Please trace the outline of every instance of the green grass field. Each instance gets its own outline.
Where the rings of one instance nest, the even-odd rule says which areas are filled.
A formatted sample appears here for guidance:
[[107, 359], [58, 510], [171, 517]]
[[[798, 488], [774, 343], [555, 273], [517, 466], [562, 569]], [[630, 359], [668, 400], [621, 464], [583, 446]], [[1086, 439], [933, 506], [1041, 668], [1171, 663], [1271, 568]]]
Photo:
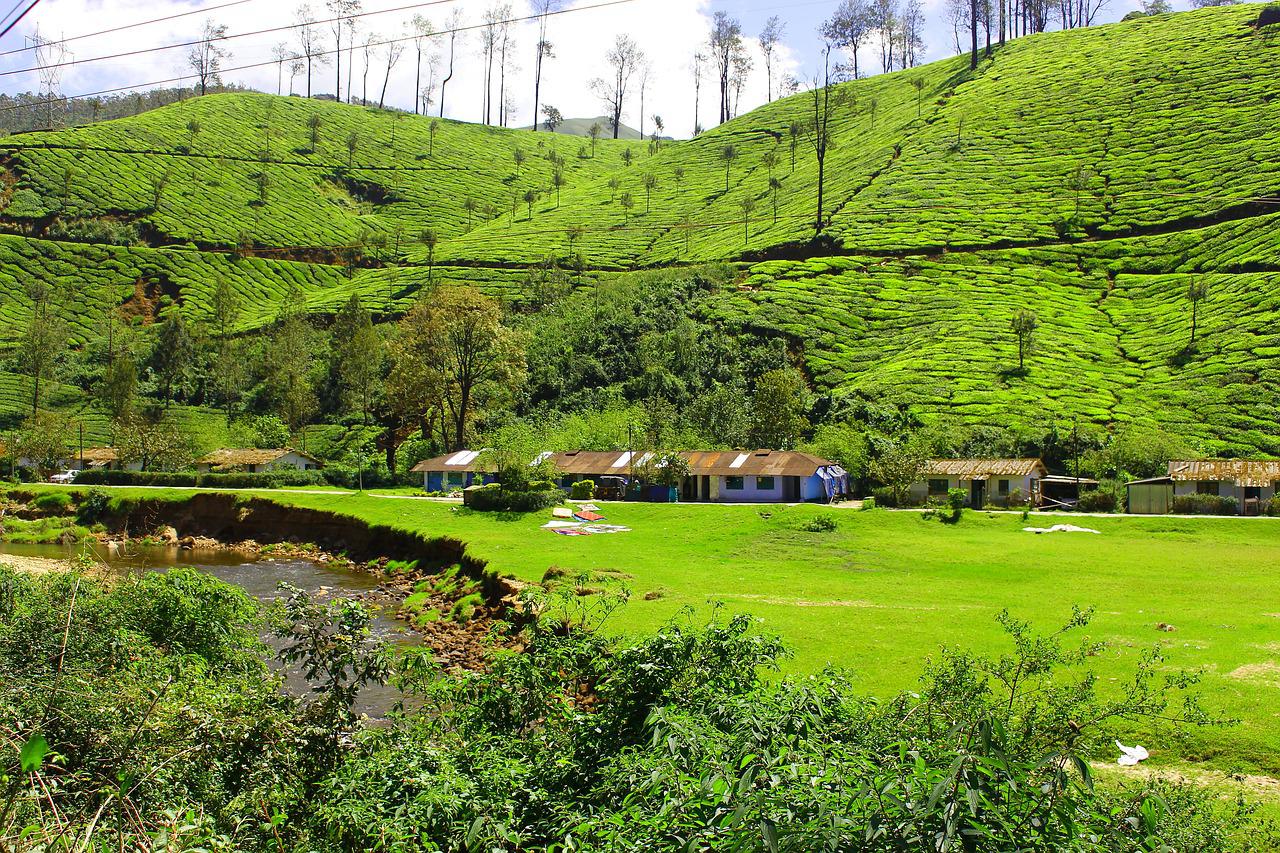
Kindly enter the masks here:
[[[632, 527], [632, 533], [569, 538], [540, 529], [545, 516], [477, 514], [446, 503], [365, 495], [276, 492], [260, 496], [435, 536], [455, 537], [499, 573], [535, 583], [553, 566], [571, 572], [621, 572], [632, 599], [612, 620], [614, 631], [645, 633], [689, 607], [701, 619], [714, 603], [758, 617], [764, 629], [781, 635], [796, 653], [787, 670], [803, 674], [831, 665], [849, 670], [867, 692], [882, 696], [913, 687], [927, 657], [944, 644], [991, 653], [1001, 650], [1002, 635], [994, 618], [1003, 608], [1047, 631], [1068, 619], [1073, 605], [1097, 608], [1089, 635], [1110, 645], [1094, 663], [1104, 680], [1124, 679], [1143, 649], [1164, 646], [1169, 670], [1203, 669], [1206, 706], [1241, 721], [1236, 726], [1194, 733], [1186, 744], [1153, 740], [1157, 763], [1201, 762], [1219, 770], [1280, 774], [1280, 712], [1273, 698], [1280, 684], [1280, 589], [1273, 576], [1280, 559], [1280, 525], [1265, 519], [1090, 518], [1079, 522], [1102, 533], [1033, 535], [1021, 528], [1053, 524], [1052, 517], [969, 513], [958, 526], [943, 525], [914, 513], [860, 512], [818, 507], [606, 504], [608, 521]], [[808, 533], [801, 526], [817, 514], [834, 514], [839, 527], [832, 533]], [[116, 489], [114, 495], [185, 500], [191, 492]], [[1156, 628], [1162, 622], [1177, 628], [1170, 633]]]

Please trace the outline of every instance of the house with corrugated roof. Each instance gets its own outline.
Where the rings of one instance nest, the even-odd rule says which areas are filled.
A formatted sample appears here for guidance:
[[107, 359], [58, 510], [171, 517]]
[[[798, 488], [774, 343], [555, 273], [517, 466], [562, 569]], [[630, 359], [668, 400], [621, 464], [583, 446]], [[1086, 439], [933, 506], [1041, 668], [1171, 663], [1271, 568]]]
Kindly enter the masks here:
[[447, 492], [464, 489], [474, 484], [478, 484], [485, 481], [485, 472], [483, 464], [480, 459], [484, 451], [463, 450], [450, 453], [420, 462], [409, 470], [423, 476], [424, 490], [431, 492]]
[[[689, 469], [677, 489], [681, 502], [739, 502], [750, 503], [828, 501], [849, 493], [848, 475], [840, 466], [810, 454], [793, 451], [756, 450], [752, 451], [699, 451], [678, 453]], [[633, 483], [637, 471], [660, 462], [661, 454], [650, 451], [563, 451], [542, 453], [534, 462], [549, 461], [557, 473], [560, 487], [568, 489], [579, 480], [590, 480], [599, 483], [606, 478]], [[459, 451], [421, 462], [411, 470], [424, 476], [424, 488], [429, 491], [449, 491], [485, 481], [485, 473], [480, 451]]]
[[300, 471], [317, 470], [323, 467], [323, 463], [318, 459], [304, 452], [286, 448], [280, 449], [222, 449], [214, 451], [196, 460], [195, 464], [199, 473], [263, 473], [276, 470], [295, 469]]
[[1239, 513], [1247, 515], [1260, 515], [1274, 496], [1280, 492], [1280, 460], [1235, 459], [1170, 460], [1168, 467], [1168, 478], [1172, 484], [1174, 497], [1195, 494], [1210, 495], [1236, 499]]
[[92, 447], [77, 451], [72, 455], [61, 460], [59, 464], [65, 470], [120, 470], [141, 471], [141, 463], [136, 461], [121, 464], [117, 449], [112, 447]]
[[1041, 493], [1041, 482], [1048, 474], [1047, 468], [1039, 458], [1020, 459], [934, 459], [927, 462], [919, 480], [911, 486], [910, 495], [914, 503], [946, 500], [951, 489], [964, 489], [971, 507], [980, 508], [988, 504], [1003, 505], [1027, 503], [1038, 505]]

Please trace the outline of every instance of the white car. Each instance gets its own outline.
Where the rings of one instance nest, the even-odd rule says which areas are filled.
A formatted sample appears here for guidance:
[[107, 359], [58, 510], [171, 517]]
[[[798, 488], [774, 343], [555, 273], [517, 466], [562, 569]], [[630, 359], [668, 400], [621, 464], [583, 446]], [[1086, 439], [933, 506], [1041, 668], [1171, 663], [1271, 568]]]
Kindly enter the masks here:
[[73, 482], [79, 472], [76, 470], [66, 470], [60, 473], [50, 476], [50, 482], [58, 484], [69, 484]]

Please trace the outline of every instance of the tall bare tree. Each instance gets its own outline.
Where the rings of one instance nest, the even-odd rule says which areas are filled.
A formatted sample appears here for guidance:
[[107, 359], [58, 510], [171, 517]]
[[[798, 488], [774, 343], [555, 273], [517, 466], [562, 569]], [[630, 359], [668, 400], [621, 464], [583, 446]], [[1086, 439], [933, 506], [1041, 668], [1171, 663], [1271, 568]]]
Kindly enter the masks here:
[[416, 57], [415, 67], [414, 106], [414, 114], [420, 114], [419, 109], [422, 89], [421, 76], [424, 51], [428, 50], [432, 43], [435, 35], [431, 21], [424, 16], [418, 14], [413, 17], [410, 24], [413, 32]]
[[283, 95], [283, 79], [284, 67], [293, 60], [294, 55], [286, 43], [282, 42], [275, 45], [272, 49], [272, 57], [277, 65], [277, 95]]
[[538, 36], [535, 48], [534, 81], [535, 89], [534, 93], [533, 114], [534, 118], [533, 127], [535, 131], [539, 128], [537, 118], [541, 109], [540, 99], [543, 64], [545, 59], [554, 58], [553, 44], [547, 38], [548, 21], [550, 14], [558, 9], [559, 0], [535, 0], [534, 9], [537, 16]]
[[[336, 74], [334, 98], [340, 102], [342, 98], [342, 65], [343, 33], [348, 17], [355, 13], [359, 5], [358, 0], [326, 0], [325, 4], [330, 16], [330, 27], [335, 39], [335, 70]], [[348, 76], [352, 70], [348, 68]]]
[[381, 90], [378, 108], [383, 109], [390, 76], [395, 66], [404, 53], [405, 47], [404, 41], [393, 40], [383, 46], [383, 52], [385, 63], [384, 81]]
[[619, 139], [621, 123], [624, 113], [627, 94], [633, 77], [644, 60], [644, 53], [630, 36], [621, 34], [616, 37], [614, 46], [605, 57], [611, 71], [609, 79], [597, 78], [591, 82], [591, 88], [601, 99], [608, 110], [614, 139]]
[[767, 92], [767, 101], [771, 103], [774, 97], [772, 66], [775, 53], [785, 32], [786, 26], [778, 16], [771, 16], [767, 21], [758, 38], [759, 44], [765, 61]]
[[699, 51], [694, 54], [690, 66], [693, 76], [695, 95], [695, 120], [693, 128], [693, 136], [697, 135], [701, 132], [700, 109], [700, 93], [708, 59], [705, 53]]
[[309, 4], [303, 4], [297, 8], [295, 15], [296, 21], [294, 26], [300, 54], [304, 59], [306, 64], [307, 98], [312, 97], [312, 87], [313, 71], [316, 66], [322, 66], [329, 61], [322, 48], [316, 22], [315, 14]]
[[834, 89], [839, 76], [838, 69], [833, 73], [830, 61], [832, 45], [828, 44], [823, 51], [823, 69], [820, 77], [814, 77], [811, 94], [811, 114], [806, 122], [805, 133], [813, 149], [818, 167], [817, 186], [817, 213], [814, 230], [820, 234], [826, 226], [825, 207], [825, 169], [827, 156], [834, 141], [833, 119], [843, 100]]
[[896, 52], [898, 45], [898, 33], [900, 14], [895, 0], [871, 0], [870, 11], [872, 28], [881, 49], [882, 71], [886, 73], [894, 69], [896, 62]]
[[506, 80], [509, 69], [514, 75], [516, 69], [511, 66], [514, 61], [515, 40], [512, 35], [511, 6], [507, 6], [499, 27], [498, 46], [497, 50], [499, 69], [499, 125], [503, 127], [508, 126], [509, 117], [514, 111], [514, 105], [507, 92], [506, 85]]
[[641, 141], [645, 138], [646, 110], [646, 97], [654, 65], [646, 58], [640, 64], [639, 71], [639, 89], [640, 99], [639, 132]]
[[480, 53], [484, 68], [482, 108], [482, 122], [487, 125], [492, 124], [493, 104], [494, 64], [502, 36], [502, 22], [511, 15], [511, 5], [495, 3], [487, 8], [483, 14], [483, 22], [480, 33]]
[[205, 95], [209, 85], [219, 85], [222, 61], [232, 55], [219, 43], [227, 37], [227, 26], [216, 24], [211, 17], [204, 22], [200, 41], [190, 50], [187, 61], [197, 78], [200, 94]]
[[720, 100], [719, 123], [723, 123], [731, 119], [731, 92], [735, 57], [743, 51], [742, 30], [740, 22], [721, 10], [714, 15], [711, 35], [709, 41], [710, 52], [718, 73]]
[[441, 83], [440, 92], [440, 117], [444, 118], [446, 103], [446, 94], [447, 86], [454, 76], [455, 70], [455, 55], [459, 40], [463, 38], [464, 34], [460, 32], [464, 22], [464, 18], [460, 9], [454, 9], [446, 23], [446, 29], [449, 39], [448, 64], [448, 71]]

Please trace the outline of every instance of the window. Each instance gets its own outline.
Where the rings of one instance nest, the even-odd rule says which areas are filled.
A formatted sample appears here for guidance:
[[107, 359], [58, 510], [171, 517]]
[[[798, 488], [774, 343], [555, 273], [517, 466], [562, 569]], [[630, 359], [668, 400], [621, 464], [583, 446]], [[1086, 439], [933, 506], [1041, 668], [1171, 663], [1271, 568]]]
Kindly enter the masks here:
[[1216, 481], [1198, 481], [1196, 485], [1196, 493], [1203, 495], [1211, 495], [1215, 496], [1219, 495], [1219, 483]]
[[744, 489], [744, 478], [741, 476], [725, 476], [725, 487], [726, 491], [739, 491]]
[[1002, 479], [998, 481], [998, 495], [1006, 498], [1010, 492], [1010, 481], [1006, 479]]
[[757, 489], [761, 491], [773, 491], [775, 488], [775, 478], [771, 476], [757, 476], [756, 481]]
[[446, 472], [445, 477], [445, 484], [448, 486], [462, 486], [464, 481], [464, 473], [460, 472]]
[[928, 494], [931, 496], [946, 496], [949, 490], [949, 481], [946, 479], [928, 479]]

